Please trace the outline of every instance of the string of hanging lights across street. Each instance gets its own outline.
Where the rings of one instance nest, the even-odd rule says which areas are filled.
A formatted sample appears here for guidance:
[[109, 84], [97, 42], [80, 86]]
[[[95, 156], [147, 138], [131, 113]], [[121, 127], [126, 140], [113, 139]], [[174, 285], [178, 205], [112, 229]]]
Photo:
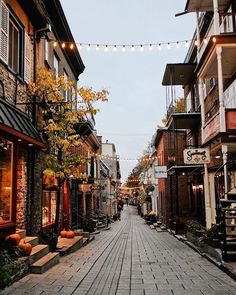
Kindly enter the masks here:
[[[68, 48], [68, 49], [72, 50], [77, 46], [79, 50], [83, 50], [84, 49], [88, 51], [94, 50], [95, 51], [99, 51], [101, 50], [105, 52], [111, 51], [114, 52], [119, 51], [123, 52], [130, 51], [128, 52], [133, 52], [137, 51], [142, 52], [145, 50], [152, 51], [156, 49], [160, 51], [163, 48], [169, 49], [174, 48], [186, 47], [188, 48], [191, 42], [194, 42], [195, 46], [199, 45], [197, 40], [193, 41], [187, 40], [175, 41], [165, 42], [141, 44], [109, 44], [87, 43], [83, 43], [75, 42], [73, 43], [65, 41], [59, 41], [51, 40], [52, 43], [53, 41], [53, 46], [55, 47], [59, 46], [63, 48], [64, 49]], [[209, 37], [203, 40], [204, 43], [208, 43]], [[214, 37], [212, 42], [216, 42], [216, 38]]]
[[95, 153], [90, 153], [90, 156], [92, 156], [96, 158], [99, 158], [107, 160], [116, 161], [132, 161], [145, 162], [154, 161], [158, 159], [160, 157], [156, 156], [151, 157], [147, 156], [144, 156], [139, 158], [133, 159], [135, 158], [122, 158], [118, 156], [113, 157], [111, 156], [103, 155]]

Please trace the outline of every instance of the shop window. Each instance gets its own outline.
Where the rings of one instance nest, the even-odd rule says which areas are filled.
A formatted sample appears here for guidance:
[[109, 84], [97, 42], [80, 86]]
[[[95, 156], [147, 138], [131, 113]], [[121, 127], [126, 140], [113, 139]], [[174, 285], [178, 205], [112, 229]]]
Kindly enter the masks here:
[[0, 225], [11, 222], [12, 220], [12, 169], [13, 159], [12, 161], [13, 155], [13, 143], [4, 139], [0, 138]]
[[47, 190], [43, 191], [43, 199], [42, 218], [42, 225], [45, 226], [50, 225], [55, 223], [56, 210], [57, 196], [57, 191], [52, 191]]

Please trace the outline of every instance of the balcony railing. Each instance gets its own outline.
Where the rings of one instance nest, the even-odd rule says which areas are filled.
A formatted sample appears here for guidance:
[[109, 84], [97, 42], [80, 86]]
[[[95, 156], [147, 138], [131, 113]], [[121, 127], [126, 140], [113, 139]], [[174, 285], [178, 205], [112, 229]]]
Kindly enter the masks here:
[[220, 32], [221, 34], [230, 33], [234, 33], [236, 30], [236, 13], [224, 13], [220, 15], [220, 24], [221, 22], [220, 28]]
[[234, 80], [230, 85], [224, 92], [224, 104], [226, 109], [235, 109], [236, 107], [236, 80]]
[[[236, 33], [236, 13], [223, 13], [221, 14], [220, 15], [220, 33], [221, 35], [225, 34]], [[210, 37], [215, 35], [214, 26], [214, 20], [213, 18], [206, 33], [204, 37], [202, 38], [199, 50], [199, 56], [198, 54], [199, 59], [201, 58], [209, 42], [210, 38]]]
[[192, 107], [192, 103], [191, 94], [190, 94], [185, 98], [180, 98], [176, 100], [171, 102], [167, 110], [167, 118], [168, 118], [174, 113], [187, 113], [194, 112]]

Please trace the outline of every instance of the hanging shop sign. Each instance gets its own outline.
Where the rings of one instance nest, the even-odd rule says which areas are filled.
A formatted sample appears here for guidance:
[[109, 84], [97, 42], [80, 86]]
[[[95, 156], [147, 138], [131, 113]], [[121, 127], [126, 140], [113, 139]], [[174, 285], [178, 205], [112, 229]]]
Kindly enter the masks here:
[[167, 178], [167, 166], [162, 166], [154, 165], [154, 178], [157, 179], [163, 178]]
[[183, 151], [184, 159], [184, 163], [187, 164], [205, 164], [210, 163], [210, 156], [209, 149], [207, 148], [195, 148], [197, 149], [191, 148], [193, 149], [186, 149]]

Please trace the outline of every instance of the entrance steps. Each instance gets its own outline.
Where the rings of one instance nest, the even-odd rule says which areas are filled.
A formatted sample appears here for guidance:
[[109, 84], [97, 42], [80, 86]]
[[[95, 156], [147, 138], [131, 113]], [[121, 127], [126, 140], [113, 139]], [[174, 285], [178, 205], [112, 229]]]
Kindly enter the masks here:
[[50, 268], [55, 265], [59, 263], [59, 253], [55, 253], [49, 252], [49, 248], [48, 245], [40, 244], [39, 245], [39, 241], [38, 237], [32, 237], [26, 236], [26, 231], [24, 230], [17, 230], [16, 233], [18, 233], [23, 241], [32, 245], [32, 250], [28, 258], [29, 268], [31, 273], [34, 273], [41, 274], [45, 272]]
[[64, 256], [73, 252], [83, 247], [83, 237], [81, 236], [76, 236], [72, 239], [64, 238], [59, 237], [58, 239], [57, 248], [57, 252], [58, 252], [60, 256]]

